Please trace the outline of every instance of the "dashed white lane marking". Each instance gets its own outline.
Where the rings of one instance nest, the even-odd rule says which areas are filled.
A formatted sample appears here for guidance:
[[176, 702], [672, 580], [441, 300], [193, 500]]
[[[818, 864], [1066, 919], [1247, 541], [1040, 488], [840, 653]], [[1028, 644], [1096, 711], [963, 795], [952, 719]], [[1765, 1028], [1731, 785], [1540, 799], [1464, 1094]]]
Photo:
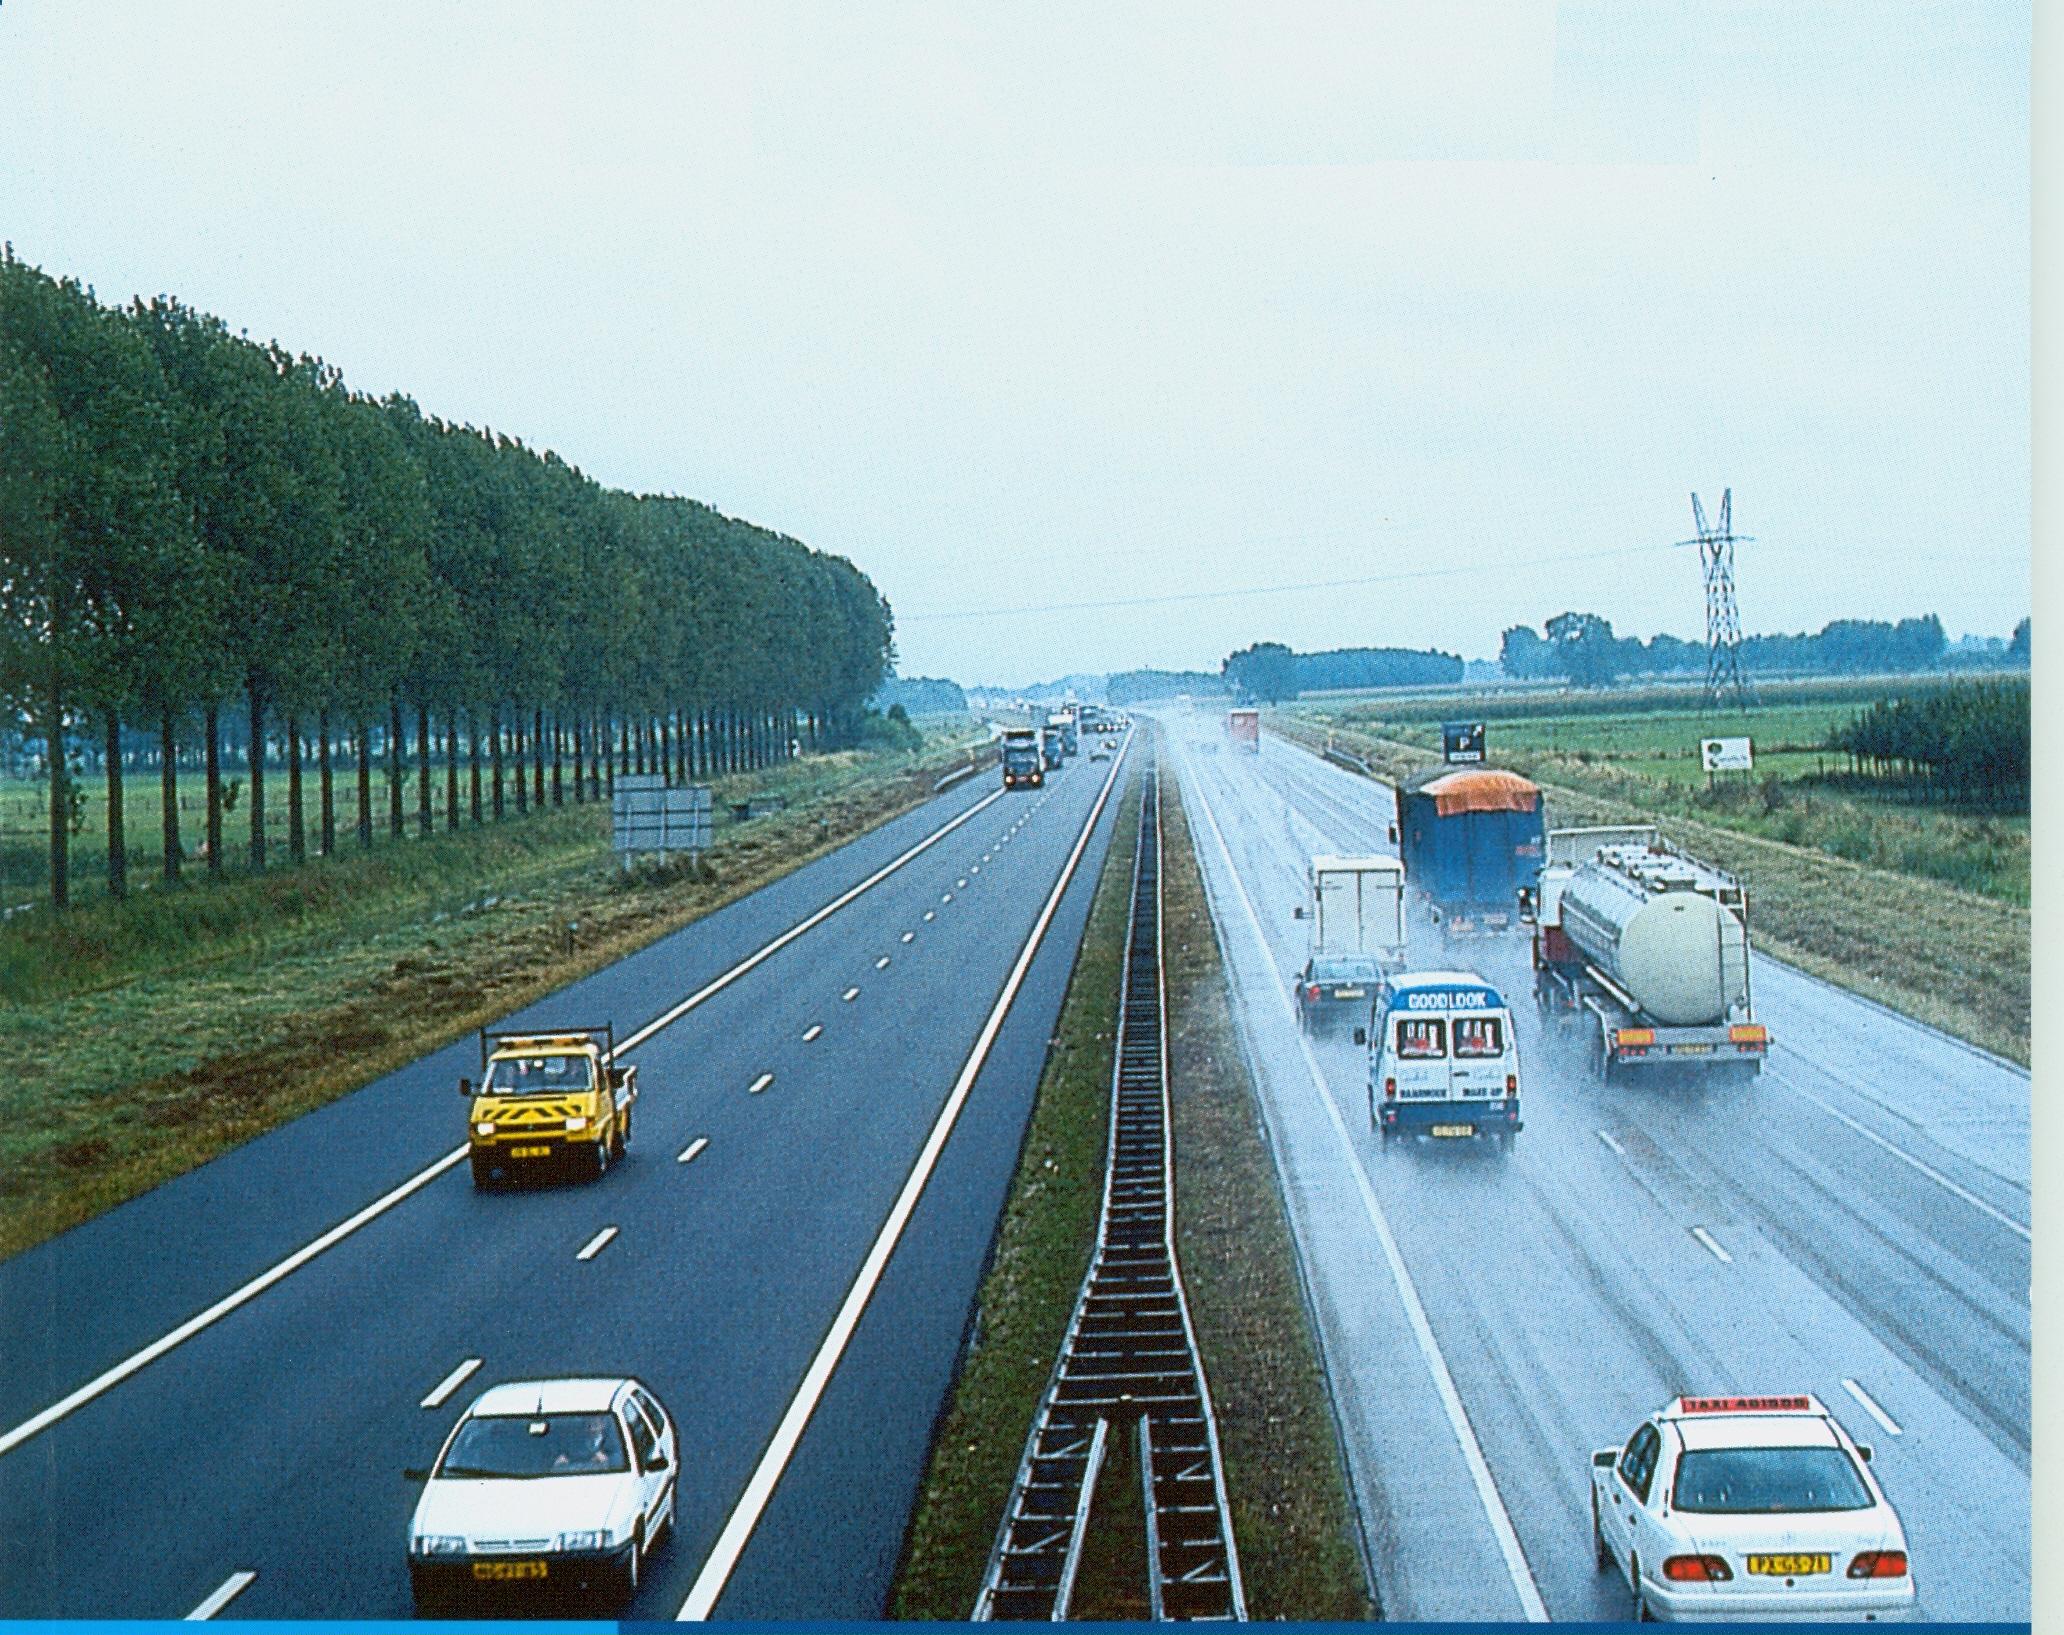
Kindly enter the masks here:
[[601, 1229], [578, 1253], [576, 1259], [584, 1262], [591, 1260], [618, 1235], [618, 1229], [615, 1225]]
[[1602, 1129], [1595, 1132], [1599, 1140], [1618, 1156], [1625, 1158], [1624, 1147], [1609, 1133]]
[[813, 1042], [822, 1032], [822, 1024], [812, 1024], [802, 1035], [803, 1042]]
[[876, 960], [875, 965], [875, 969], [880, 970], [886, 968], [890, 962], [889, 956], [883, 955]]
[[678, 1156], [677, 1163], [684, 1164], [689, 1163], [709, 1145], [709, 1137], [698, 1137]]
[[967, 885], [967, 878], [964, 876], [957, 879], [956, 884], [956, 889], [965, 889]]
[[1693, 1226], [1690, 1233], [1723, 1264], [1733, 1264], [1733, 1257], [1725, 1248], [1721, 1246], [1709, 1231], [1702, 1226]]
[[852, 1002], [858, 995], [860, 990], [857, 986], [853, 986], [844, 991], [841, 997], [844, 1002]]
[[760, 1094], [773, 1082], [774, 1076], [771, 1072], [763, 1072], [752, 1083], [748, 1088], [748, 1094]]
[[202, 1602], [186, 1615], [184, 1621], [205, 1621], [213, 1619], [216, 1614], [254, 1581], [257, 1575], [254, 1571], [241, 1571], [234, 1573]]
[[908, 944], [914, 940], [915, 933], [906, 931], [903, 935], [901, 939], [903, 943]]
[[1864, 1389], [1856, 1380], [1845, 1377], [1841, 1382], [1845, 1389], [1881, 1426], [1887, 1433], [1895, 1436], [1903, 1434], [1902, 1429]]
[[950, 891], [942, 894], [941, 903], [951, 903], [953, 894]]
[[[1297, 1037], [1312, 1085], [1337, 1138], [1367, 1218], [1371, 1223], [1419, 1351], [1441, 1403], [1526, 1619], [1546, 1622], [1549, 1615], [1517, 1535], [1417, 1291], [1309, 1041], [1300, 1033]], [[1268, 962], [1274, 961], [1259, 917], [1201, 784], [1194, 790], [1228, 877], [1239, 897], [1256, 947]], [[1288, 994], [1278, 988], [1277, 997], [1287, 1014], [1294, 1010]]]
[[464, 1381], [482, 1366], [482, 1358], [466, 1358], [444, 1378], [418, 1405], [424, 1409], [433, 1409], [442, 1405]]
[[929, 922], [934, 921], [936, 912], [935, 910], [927, 910], [923, 916], [924, 921]]
[[679, 1621], [709, 1618], [800, 1442], [914, 1210], [1068, 888], [1106, 806], [1124, 761], [1114, 761], [1105, 783], [942, 1108], [827, 1333], [677, 1613]]
[[979, 874], [980, 868], [979, 864], [970, 866], [970, 875]]

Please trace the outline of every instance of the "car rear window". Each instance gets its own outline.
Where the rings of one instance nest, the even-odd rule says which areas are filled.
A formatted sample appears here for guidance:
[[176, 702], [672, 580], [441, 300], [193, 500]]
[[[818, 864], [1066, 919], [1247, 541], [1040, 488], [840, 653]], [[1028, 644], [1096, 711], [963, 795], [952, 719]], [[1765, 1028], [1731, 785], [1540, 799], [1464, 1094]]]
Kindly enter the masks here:
[[1850, 1456], [1840, 1447], [1750, 1447], [1685, 1451], [1675, 1475], [1674, 1505], [1683, 1512], [1718, 1514], [1803, 1513], [1867, 1509], [1874, 1503]]
[[1406, 1017], [1398, 1020], [1395, 1033], [1397, 1055], [1403, 1059], [1421, 1059], [1440, 1058], [1445, 1055], [1445, 1026], [1441, 1019], [1427, 1017]]
[[1314, 962], [1314, 976], [1316, 980], [1338, 982], [1374, 982], [1379, 976], [1379, 968], [1374, 960], [1350, 959], [1336, 959]]
[[1503, 1054], [1502, 1025], [1498, 1018], [1484, 1016], [1457, 1016], [1454, 1021], [1454, 1055], [1458, 1058], [1496, 1058]]
[[629, 1469], [623, 1438], [613, 1414], [601, 1413], [540, 1416], [493, 1415], [471, 1418], [461, 1426], [436, 1474], [445, 1479], [522, 1478], [621, 1472]]

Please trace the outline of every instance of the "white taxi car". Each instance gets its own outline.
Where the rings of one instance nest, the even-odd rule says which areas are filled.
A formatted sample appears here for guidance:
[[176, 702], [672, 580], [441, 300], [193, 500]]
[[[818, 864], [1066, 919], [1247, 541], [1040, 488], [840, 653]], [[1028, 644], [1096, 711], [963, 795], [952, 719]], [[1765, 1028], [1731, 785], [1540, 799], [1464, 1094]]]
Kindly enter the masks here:
[[431, 1469], [407, 1473], [425, 1484], [410, 1525], [407, 1550], [412, 1590], [420, 1607], [499, 1587], [536, 1593], [604, 1588], [627, 1595], [636, 1589], [645, 1558], [669, 1535], [675, 1516], [678, 1455], [674, 1425], [651, 1392], [634, 1378], [571, 1378], [506, 1383], [483, 1391], [452, 1429]]
[[1591, 1468], [1594, 1545], [1600, 1570], [1618, 1567], [1631, 1589], [1635, 1618], [1757, 1620], [1877, 1619], [1905, 1614], [1916, 1600], [1903, 1528], [1870, 1471], [1871, 1449], [1855, 1443], [1816, 1397], [1803, 1395], [1678, 1397], [1639, 1426], [1623, 1448], [1596, 1451]]

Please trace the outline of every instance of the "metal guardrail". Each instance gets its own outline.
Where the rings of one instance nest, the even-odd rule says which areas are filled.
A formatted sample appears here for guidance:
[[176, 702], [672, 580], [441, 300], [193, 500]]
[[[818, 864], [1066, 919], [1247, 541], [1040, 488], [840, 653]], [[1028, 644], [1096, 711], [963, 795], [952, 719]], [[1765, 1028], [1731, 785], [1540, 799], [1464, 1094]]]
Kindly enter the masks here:
[[1329, 761], [1356, 771], [1370, 778], [1377, 778], [1378, 774], [1372, 768], [1366, 760], [1329, 745], [1321, 753], [1323, 758]]
[[1104, 1192], [1097, 1246], [1027, 1442], [973, 1611], [976, 1620], [1066, 1619], [1108, 1442], [1115, 1433], [1136, 1436], [1148, 1541], [1147, 1598], [1155, 1620], [1246, 1619], [1246, 1610], [1212, 1407], [1174, 1251], [1172, 1163], [1162, 962], [1158, 771], [1149, 763], [1142, 803], [1116, 1049]]

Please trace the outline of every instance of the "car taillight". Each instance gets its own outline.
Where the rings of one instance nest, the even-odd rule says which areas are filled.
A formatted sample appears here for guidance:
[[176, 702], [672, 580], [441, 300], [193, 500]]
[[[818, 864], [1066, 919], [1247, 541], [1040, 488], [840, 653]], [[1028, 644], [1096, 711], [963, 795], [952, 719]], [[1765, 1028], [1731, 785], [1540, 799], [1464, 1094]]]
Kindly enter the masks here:
[[1386, 1078], [1384, 1085], [1385, 1094], [1387, 1098], [1394, 1098], [1397, 1093], [1397, 1083], [1395, 1078]]
[[1723, 1558], [1712, 1555], [1680, 1555], [1666, 1558], [1662, 1564], [1663, 1577], [1676, 1582], [1719, 1582], [1731, 1580], [1733, 1573]]
[[1861, 1551], [1852, 1561], [1847, 1570], [1849, 1579], [1896, 1578], [1907, 1576], [1908, 1562], [1906, 1552], [1897, 1550]]
[[1317, 1002], [1321, 995], [1321, 990], [1318, 984], [1311, 984], [1306, 987], [1306, 998], [1308, 1002]]

